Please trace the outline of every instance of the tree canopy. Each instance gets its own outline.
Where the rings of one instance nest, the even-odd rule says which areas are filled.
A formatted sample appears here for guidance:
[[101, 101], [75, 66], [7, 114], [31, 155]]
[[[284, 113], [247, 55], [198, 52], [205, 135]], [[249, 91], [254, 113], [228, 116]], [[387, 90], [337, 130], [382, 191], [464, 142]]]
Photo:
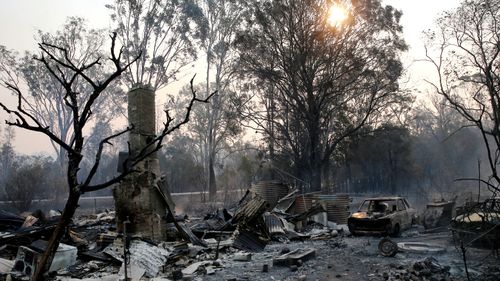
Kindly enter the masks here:
[[[281, 154], [292, 159], [292, 164], [297, 170], [298, 176], [309, 182], [313, 191], [321, 188], [322, 171], [329, 163], [332, 155], [340, 142], [367, 123], [376, 121], [378, 117], [386, 113], [390, 104], [402, 102], [406, 97], [398, 91], [398, 80], [403, 69], [398, 55], [407, 48], [402, 37], [402, 28], [399, 22], [402, 13], [390, 6], [383, 6], [380, 1], [354, 1], [345, 9], [349, 11], [348, 18], [340, 25], [331, 26], [328, 22], [330, 1], [315, 1], [277, 0], [257, 2], [250, 6], [246, 21], [247, 27], [240, 35], [237, 43], [245, 74], [259, 84], [261, 102], [268, 105], [265, 113], [257, 116], [261, 121], [261, 127], [274, 143]], [[271, 106], [265, 101], [272, 101]]]
[[155, 89], [159, 89], [175, 80], [181, 69], [193, 61], [196, 56], [194, 39], [205, 37], [205, 31], [203, 23], [203, 17], [199, 8], [192, 0], [173, 1], [169, 0], [141, 0], [133, 1], [115, 0], [113, 5], [106, 5], [111, 12], [111, 18], [114, 22], [119, 41], [124, 47], [124, 60], [130, 63], [138, 57], [140, 58], [134, 62], [124, 76], [129, 87], [136, 84], [149, 85]]

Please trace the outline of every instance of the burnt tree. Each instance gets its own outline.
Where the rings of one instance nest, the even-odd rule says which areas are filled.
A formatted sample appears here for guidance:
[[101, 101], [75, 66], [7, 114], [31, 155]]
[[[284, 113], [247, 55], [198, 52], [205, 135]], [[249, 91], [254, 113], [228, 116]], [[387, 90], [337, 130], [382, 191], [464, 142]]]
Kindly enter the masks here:
[[487, 1], [469, 0], [463, 2], [458, 8], [444, 13], [442, 17], [438, 19], [436, 28], [425, 32], [427, 42], [425, 46], [426, 60], [435, 68], [435, 75], [433, 80], [428, 81], [436, 93], [444, 97], [448, 104], [466, 120], [468, 125], [475, 127], [479, 130], [487, 155], [489, 169], [491, 173], [488, 179], [484, 181], [494, 196], [500, 192], [500, 172], [498, 168], [500, 164], [500, 2], [488, 0]]
[[[192, 90], [192, 96], [182, 120], [175, 122], [166, 110], [166, 120], [160, 132], [151, 136], [143, 146], [132, 154], [129, 150], [129, 157], [124, 161], [122, 172], [107, 181], [95, 184], [91, 182], [100, 166], [101, 156], [106, 145], [112, 145], [112, 140], [133, 130], [133, 125], [102, 139], [99, 144], [92, 167], [88, 173], [82, 176], [80, 168], [83, 159], [89, 157], [83, 154], [85, 130], [98, 100], [108, 93], [104, 90], [139, 58], [140, 54], [126, 64], [122, 64], [123, 47], [117, 52], [115, 45], [116, 39], [115, 33], [111, 37], [111, 45], [110, 56], [107, 60], [100, 57], [85, 64], [80, 64], [71, 59], [67, 48], [44, 42], [39, 44], [41, 53], [33, 59], [44, 66], [47, 72], [51, 74], [64, 89], [63, 93], [59, 97], [70, 110], [72, 117], [73, 136], [69, 141], [65, 141], [48, 126], [38, 119], [25, 108], [29, 105], [26, 101], [24, 92], [14, 79], [3, 81], [5, 86], [17, 96], [17, 104], [16, 108], [9, 107], [6, 103], [0, 101], [0, 107], [12, 117], [14, 121], [5, 121], [8, 125], [43, 134], [66, 151], [67, 159], [67, 167], [66, 174], [68, 187], [68, 195], [62, 215], [50, 239], [46, 250], [41, 259], [31, 280], [44, 280], [60, 241], [64, 234], [78, 206], [79, 197], [84, 193], [99, 190], [113, 185], [123, 180], [127, 175], [136, 172], [135, 166], [161, 148], [164, 137], [176, 130], [189, 121], [190, 113], [195, 102], [206, 102], [208, 98], [203, 100], [196, 97], [196, 93]], [[94, 68], [104, 63], [108, 63], [114, 68], [112, 72], [97, 79], [91, 78], [90, 74]], [[89, 85], [83, 88], [90, 91], [84, 100], [80, 99], [80, 82]], [[7, 74], [2, 77], [12, 77]]]

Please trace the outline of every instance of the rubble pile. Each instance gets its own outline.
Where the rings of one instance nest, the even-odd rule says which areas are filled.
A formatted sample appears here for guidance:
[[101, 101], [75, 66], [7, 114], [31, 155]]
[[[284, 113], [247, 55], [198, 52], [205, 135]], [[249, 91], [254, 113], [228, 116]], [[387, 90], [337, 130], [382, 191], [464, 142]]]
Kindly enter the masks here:
[[428, 257], [423, 260], [415, 262], [410, 268], [406, 268], [400, 265], [398, 266], [392, 266], [396, 268], [383, 272], [382, 276], [385, 280], [394, 281], [426, 281], [430, 280], [443, 281], [447, 281], [452, 280], [450, 276], [450, 267], [440, 265], [436, 259], [432, 257]]
[[[1, 258], [16, 256], [19, 246], [28, 245], [37, 240], [42, 239], [47, 239], [55, 227], [60, 214], [56, 212], [51, 212], [51, 215], [47, 217], [39, 210], [32, 213], [26, 213], [19, 215], [0, 210], [0, 253], [2, 253]], [[1, 274], [4, 271], [0, 271]]]
[[[257, 193], [249, 190], [232, 210], [220, 209], [199, 219], [172, 214], [167, 217], [167, 230], [170, 241], [158, 243], [133, 234], [125, 235], [117, 231], [114, 211], [107, 211], [97, 214], [76, 217], [62, 240], [51, 267], [52, 275], [62, 280], [68, 280], [86, 278], [90, 280], [118, 280], [126, 274], [132, 280], [138, 280], [142, 278], [168, 278], [172, 280], [189, 280], [198, 276], [211, 275], [220, 270], [228, 263], [252, 261], [252, 253], [262, 252], [269, 243], [285, 243], [296, 240], [301, 241], [305, 239], [324, 240], [337, 236], [342, 229], [337, 229], [335, 223], [328, 222], [324, 205], [319, 201], [298, 212], [293, 209], [298, 191], [291, 191], [280, 199], [276, 198], [270, 203]], [[51, 231], [57, 221], [56, 213], [51, 211], [51, 220], [47, 219], [41, 212], [28, 214], [23, 217], [4, 212], [0, 213], [2, 250], [0, 256], [0, 280], [8, 277], [17, 280], [29, 280], [30, 276], [35, 272], [38, 260], [42, 255]], [[274, 253], [270, 256], [269, 263], [263, 265], [263, 270], [269, 271], [271, 267], [299, 267], [308, 260], [315, 258], [316, 249], [296, 249], [288, 252]]]
[[484, 269], [482, 274], [477, 278], [478, 280], [489, 281], [495, 281], [500, 280], [500, 267], [496, 266], [486, 266], [486, 268]]
[[[318, 196], [314, 194], [300, 194], [295, 190], [279, 198], [275, 198], [272, 192], [261, 194], [249, 190], [232, 208], [215, 210], [202, 217], [190, 217], [186, 215], [177, 215], [169, 210], [165, 217], [168, 241], [153, 241], [135, 233], [120, 232], [116, 226], [115, 212], [107, 210], [101, 213], [75, 217], [63, 238], [50, 268], [51, 280], [124, 280], [125, 276], [130, 280], [324, 280], [366, 280], [379, 281], [383, 280], [430, 281], [464, 280], [452, 275], [458, 273], [463, 277], [464, 273], [455, 266], [462, 266], [461, 252], [454, 261], [455, 267], [441, 265], [437, 260], [438, 255], [453, 255], [453, 251], [446, 251], [445, 246], [419, 242], [420, 232], [413, 228], [408, 232], [417, 232], [410, 238], [416, 241], [403, 241], [411, 236], [405, 235], [392, 240], [386, 237], [366, 237], [351, 235], [345, 220], [330, 203], [326, 204], [321, 198], [331, 200], [332, 196]], [[36, 268], [38, 260], [45, 250], [48, 239], [60, 214], [54, 211], [48, 212], [46, 216], [40, 211], [18, 215], [0, 211], [0, 280], [29, 280]], [[472, 275], [480, 280], [500, 280], [500, 271], [497, 267], [472, 270]], [[339, 221], [332, 221], [327, 208], [336, 210], [334, 216], [343, 218]], [[393, 264], [394, 259], [401, 259], [399, 264]], [[269, 201], [266, 196], [273, 197]], [[443, 239], [450, 239], [442, 235]]]
[[453, 218], [450, 225], [452, 231], [455, 239], [458, 241], [462, 241], [466, 244], [472, 244], [477, 247], [488, 249], [500, 249], [500, 221], [500, 198], [495, 197], [478, 203], [470, 204], [460, 208], [460, 214]]

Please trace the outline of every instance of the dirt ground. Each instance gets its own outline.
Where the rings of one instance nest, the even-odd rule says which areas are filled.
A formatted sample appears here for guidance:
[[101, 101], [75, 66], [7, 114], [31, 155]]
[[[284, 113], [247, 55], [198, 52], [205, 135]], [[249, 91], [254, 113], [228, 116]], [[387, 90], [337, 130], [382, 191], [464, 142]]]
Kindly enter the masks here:
[[[230, 255], [221, 261], [224, 267], [212, 274], [194, 278], [200, 280], [302, 280], [344, 280], [348, 281], [363, 280], [467, 280], [461, 251], [454, 246], [450, 232], [431, 234], [419, 234], [414, 230], [410, 230], [398, 238], [392, 238], [396, 242], [423, 242], [444, 247], [446, 251], [436, 254], [425, 252], [398, 252], [395, 257], [384, 257], [378, 253], [378, 244], [382, 237], [364, 236], [341, 236], [327, 240], [281, 243], [269, 244], [263, 252], [253, 254], [251, 262], [244, 262], [232, 261]], [[467, 252], [468, 266], [471, 280], [500, 280], [497, 274], [500, 269], [500, 260], [495, 258], [492, 251], [468, 248]], [[272, 266], [272, 259], [284, 248], [291, 250], [299, 248], [316, 250], [316, 256], [297, 268], [289, 267]], [[450, 272], [447, 278], [432, 276], [417, 279], [405, 278], [404, 273], [411, 271], [415, 262], [423, 260], [430, 257], [435, 258], [438, 264], [446, 268]], [[269, 265], [269, 272], [262, 272], [264, 263]]]

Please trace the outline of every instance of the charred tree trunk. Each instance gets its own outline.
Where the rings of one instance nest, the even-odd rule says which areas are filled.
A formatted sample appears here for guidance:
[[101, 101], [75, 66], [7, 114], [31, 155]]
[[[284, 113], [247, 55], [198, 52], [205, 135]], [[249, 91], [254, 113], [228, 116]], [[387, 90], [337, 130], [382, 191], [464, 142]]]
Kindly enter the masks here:
[[57, 250], [61, 240], [65, 233], [78, 206], [78, 202], [81, 195], [77, 192], [72, 192], [69, 196], [64, 209], [61, 217], [48, 243], [46, 250], [42, 256], [39, 262], [35, 272], [32, 278], [33, 281], [41, 281], [45, 280], [44, 273], [48, 272], [52, 263], [55, 254]]
[[332, 175], [331, 170], [330, 161], [326, 160], [324, 160], [321, 168], [322, 170], [322, 174], [324, 185], [325, 192], [326, 191], [330, 192], [333, 190], [332, 185]]
[[[320, 136], [319, 117], [319, 113], [313, 110], [310, 114], [310, 119], [308, 123], [308, 129], [310, 145], [309, 159], [310, 175], [310, 191], [321, 191], [322, 177], [322, 158], [320, 144]], [[315, 108], [314, 103], [308, 106], [311, 108]]]
[[320, 163], [316, 162], [315, 162], [313, 163], [312, 164], [311, 174], [310, 185], [310, 190], [308, 190], [312, 192], [317, 191], [321, 191], [322, 175], [322, 168]]
[[389, 174], [389, 180], [390, 192], [393, 194], [397, 194], [397, 179], [396, 175], [397, 171], [397, 167], [395, 164], [396, 161], [395, 160], [394, 152], [390, 149], [388, 151], [388, 160], [390, 169]]
[[[276, 159], [275, 152], [275, 141], [276, 143], [275, 134], [275, 105], [274, 92], [275, 90], [273, 85], [271, 84], [268, 97], [267, 103], [267, 111], [266, 109], [267, 117], [267, 121], [266, 119], [268, 133], [269, 137], [268, 144], [269, 156], [269, 160], [272, 166], [276, 165], [275, 160]], [[270, 169], [270, 179], [275, 180], [277, 176], [275, 169]]]
[[[44, 274], [48, 272], [52, 263], [53, 259], [61, 240], [65, 233], [78, 206], [78, 202], [81, 194], [79, 188], [77, 174], [79, 165], [82, 159], [80, 155], [81, 149], [77, 149], [77, 154], [73, 154], [69, 156], [69, 160], [67, 173], [68, 177], [68, 184], [70, 188], [68, 197], [62, 215], [55, 229], [50, 238], [46, 249], [39, 262], [38, 262], [36, 270], [32, 278], [35, 281], [41, 281], [45, 280]], [[83, 145], [83, 137], [80, 142], [78, 139], [76, 142], [76, 146]], [[79, 136], [77, 132], [77, 139]]]
[[217, 136], [217, 128], [216, 124], [219, 113], [219, 94], [217, 91], [213, 98], [213, 102], [211, 106], [211, 110], [209, 120], [208, 128], [209, 132], [208, 137], [208, 146], [207, 180], [209, 195], [209, 201], [214, 202], [216, 199], [217, 193], [217, 189], [215, 173], [216, 146]]
[[[212, 174], [214, 174], [213, 163], [213, 153], [212, 149], [213, 145], [213, 135], [214, 131], [213, 129], [215, 120], [214, 119], [214, 109], [213, 104], [206, 104], [209, 118], [207, 128], [206, 152], [205, 165], [205, 175], [209, 201], [214, 202], [216, 194], [215, 179], [212, 178]], [[206, 94], [208, 95], [210, 92], [210, 72], [212, 52], [212, 41], [210, 37], [207, 46], [207, 58], [206, 81]]]

